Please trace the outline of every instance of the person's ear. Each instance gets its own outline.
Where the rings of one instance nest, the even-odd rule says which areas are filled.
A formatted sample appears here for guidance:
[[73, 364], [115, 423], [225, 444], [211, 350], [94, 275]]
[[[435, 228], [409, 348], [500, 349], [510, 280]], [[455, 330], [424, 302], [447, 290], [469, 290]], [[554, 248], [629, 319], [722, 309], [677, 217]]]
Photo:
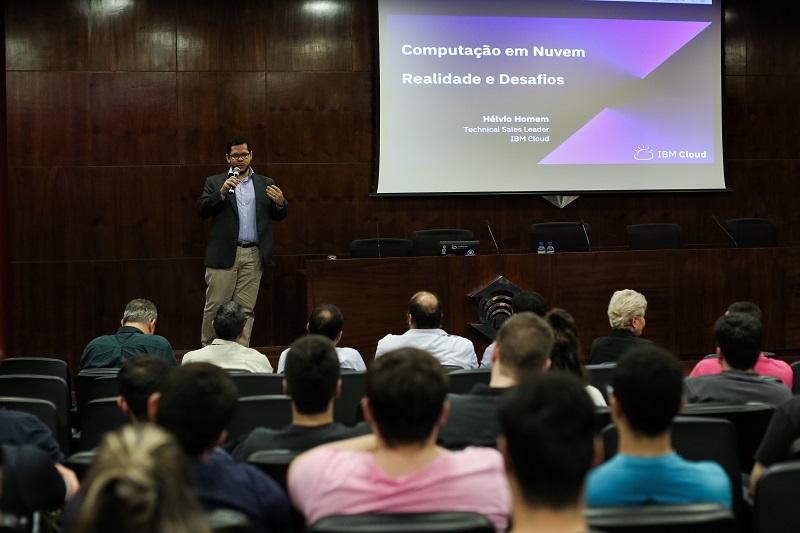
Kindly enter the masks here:
[[157, 416], [161, 395], [159, 392], [155, 392], [148, 398], [147, 405], [147, 411], [148, 421], [152, 423], [157, 423]]

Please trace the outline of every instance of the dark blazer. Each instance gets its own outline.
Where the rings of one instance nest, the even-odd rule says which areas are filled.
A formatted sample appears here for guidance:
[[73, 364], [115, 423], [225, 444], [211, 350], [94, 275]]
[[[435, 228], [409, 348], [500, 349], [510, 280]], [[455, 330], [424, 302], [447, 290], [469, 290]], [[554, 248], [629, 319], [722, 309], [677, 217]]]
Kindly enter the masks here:
[[[234, 194], [221, 199], [219, 191], [229, 174], [223, 173], [207, 177], [201, 197], [197, 200], [197, 210], [200, 218], [213, 218], [206, 249], [205, 266], [211, 268], [227, 269], [233, 265], [236, 253], [236, 244], [239, 228], [238, 210]], [[266, 193], [266, 187], [275, 183], [272, 179], [258, 174], [252, 174], [256, 200], [256, 219], [260, 253], [264, 267], [272, 265], [271, 257], [274, 243], [271, 220], [282, 220], [288, 215], [288, 201], [284, 200], [284, 206], [279, 209]]]
[[633, 346], [652, 345], [651, 341], [637, 337], [629, 329], [612, 329], [610, 336], [597, 338], [593, 341], [589, 358], [588, 364], [600, 364], [610, 362], [615, 362], [623, 352]]

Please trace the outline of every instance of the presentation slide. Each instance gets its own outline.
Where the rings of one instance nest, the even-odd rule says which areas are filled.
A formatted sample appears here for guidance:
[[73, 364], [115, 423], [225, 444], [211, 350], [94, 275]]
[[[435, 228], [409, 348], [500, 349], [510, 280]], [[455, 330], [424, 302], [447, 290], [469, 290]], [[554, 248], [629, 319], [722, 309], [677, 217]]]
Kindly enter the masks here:
[[621, 191], [691, 191], [724, 189], [721, 112], [722, 71], [721, 0], [648, 1], [608, 0], [377, 0], [379, 29], [378, 166], [372, 194], [452, 194], [579, 193]]

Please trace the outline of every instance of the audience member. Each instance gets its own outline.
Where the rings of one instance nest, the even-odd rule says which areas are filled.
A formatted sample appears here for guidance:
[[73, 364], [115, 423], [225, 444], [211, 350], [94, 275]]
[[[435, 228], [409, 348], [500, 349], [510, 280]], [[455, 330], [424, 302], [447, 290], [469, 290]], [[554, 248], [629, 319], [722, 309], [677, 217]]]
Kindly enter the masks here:
[[45, 453], [55, 462], [63, 462], [64, 456], [50, 429], [35, 415], [24, 412], [4, 409], [0, 409], [0, 444], [18, 445], [32, 445]]
[[[785, 385], [791, 389], [793, 384], [793, 372], [790, 366], [786, 362], [768, 357], [761, 352], [758, 357], [753, 369], [755, 373], [762, 375], [770, 375], [779, 378]], [[715, 353], [699, 361], [691, 371], [690, 376], [696, 376], [714, 374], [720, 374], [723, 369]], [[726, 314], [737, 313], [742, 313], [749, 314], [761, 322], [762, 320], [762, 314], [760, 309], [756, 304], [749, 302], [744, 301], [731, 304], [726, 310]]]
[[135, 299], [128, 303], [125, 309], [119, 330], [113, 335], [107, 335], [95, 338], [87, 345], [80, 359], [80, 368], [120, 368], [127, 358], [133, 355], [147, 353], [163, 358], [167, 363], [174, 366], [176, 362], [172, 347], [164, 337], [155, 334], [157, 315], [156, 305], [145, 299]]
[[286, 361], [284, 384], [284, 392], [291, 397], [292, 409], [292, 424], [280, 430], [261, 427], [254, 430], [234, 447], [232, 454], [235, 460], [243, 462], [253, 453], [260, 450], [281, 449], [304, 451], [321, 444], [368, 433], [370, 428], [364, 424], [358, 428], [350, 428], [333, 420], [333, 406], [341, 391], [340, 364], [334, 345], [328, 338], [320, 335], [310, 334], [295, 341], [290, 347]]
[[443, 313], [438, 297], [432, 293], [423, 291], [415, 294], [410, 301], [407, 316], [408, 331], [401, 335], [388, 334], [378, 342], [375, 360], [387, 353], [403, 347], [411, 347], [426, 351], [432, 355], [444, 366], [466, 368], [478, 368], [477, 356], [472, 341], [462, 337], [448, 334], [441, 329]]
[[776, 406], [792, 396], [791, 390], [782, 384], [779, 379], [773, 376], [764, 376], [754, 373], [754, 367], [760, 354], [763, 334], [760, 321], [751, 315], [742, 313], [731, 313], [721, 317], [716, 321], [714, 329], [717, 356], [723, 370], [721, 373], [687, 378], [685, 382], [685, 388], [689, 403], [702, 403], [717, 402], [734, 403], [761, 402]]
[[589, 397], [581, 392], [583, 385], [575, 377], [565, 374], [549, 372], [531, 377], [504, 398], [500, 408], [501, 432], [497, 446], [504, 456], [507, 474], [512, 496], [512, 533], [530, 531], [541, 533], [577, 533], [589, 531], [583, 512], [584, 481], [593, 461], [594, 407]]
[[800, 436], [800, 396], [793, 396], [792, 398], [778, 405], [755, 456], [755, 463], [750, 476], [750, 489], [752, 493], [756, 492], [758, 482], [765, 468], [787, 460], [792, 445]]
[[546, 319], [554, 331], [554, 345], [550, 355], [551, 369], [572, 374], [578, 377], [585, 384], [585, 389], [596, 406], [606, 406], [606, 402], [601, 392], [595, 387], [589, 384], [590, 376], [584, 365], [581, 354], [578, 332], [572, 316], [565, 309], [555, 308], [546, 313]]
[[446, 422], [439, 432], [439, 444], [449, 449], [459, 449], [472, 445], [495, 447], [499, 430], [497, 411], [502, 395], [530, 375], [544, 372], [550, 365], [550, 354], [553, 344], [553, 332], [545, 320], [530, 312], [516, 313], [502, 324], [493, 345], [491, 374], [489, 385], [476, 384], [469, 394], [448, 395], [450, 410]]
[[446, 397], [448, 378], [440, 364], [429, 354], [416, 348], [403, 348], [378, 358], [367, 372], [366, 397], [363, 403], [365, 416], [374, 434], [325, 445], [302, 454], [291, 465], [288, 476], [289, 491], [295, 505], [306, 517], [309, 524], [323, 517], [338, 514], [468, 511], [483, 514], [492, 520], [498, 531], [506, 531], [510, 509], [510, 498], [500, 455], [496, 450], [476, 447], [457, 452], [447, 451], [435, 445], [437, 432], [447, 415]]
[[589, 473], [587, 484], [587, 503], [588, 507], [629, 506], [649, 503], [664, 504], [719, 503], [730, 509], [732, 505], [732, 493], [729, 479], [720, 465], [711, 461], [689, 462], [678, 456], [671, 447], [671, 428], [673, 419], [683, 407], [682, 372], [677, 358], [667, 351], [652, 345], [631, 348], [620, 358], [611, 378], [610, 405], [612, 418], [619, 435], [618, 454]]
[[[512, 314], [523, 312], [531, 312], [543, 318], [547, 311], [547, 305], [545, 300], [539, 293], [532, 291], [521, 291], [512, 296], [510, 304]], [[493, 349], [493, 345], [491, 344], [485, 349], [479, 365], [483, 368], [487, 368], [491, 367], [491, 356]]]
[[148, 407], [149, 416], [175, 436], [191, 462], [191, 468], [199, 501], [206, 511], [221, 509], [231, 509], [247, 514], [254, 531], [271, 533], [290, 531], [289, 505], [285, 493], [270, 477], [251, 465], [208, 461], [211, 450], [226, 440], [228, 426], [232, 419], [237, 405], [238, 393], [235, 383], [223, 370], [212, 364], [200, 362], [176, 368], [169, 373], [160, 392], [151, 397]]
[[589, 364], [599, 364], [611, 362], [615, 362], [623, 352], [632, 347], [637, 347], [651, 344], [651, 342], [640, 337], [645, 326], [645, 312], [647, 308], [647, 301], [642, 294], [630, 289], [626, 289], [614, 292], [609, 303], [607, 312], [611, 329], [609, 336], [597, 338], [593, 341], [589, 357]]
[[52, 511], [60, 509], [65, 502], [72, 497], [79, 488], [78, 478], [73, 471], [55, 462], [43, 451], [33, 445], [23, 445], [1, 444], [0, 449], [4, 460], [0, 482], [3, 486], [0, 490], [0, 515], [5, 514], [15, 515], [19, 517], [31, 517], [36, 511]]
[[[358, 371], [366, 371], [366, 366], [360, 353], [352, 348], [338, 346], [343, 334], [343, 315], [337, 307], [331, 304], [321, 304], [314, 309], [309, 317], [306, 327], [307, 333], [321, 335], [331, 340], [334, 345], [340, 368]], [[277, 369], [277, 373], [283, 373], [289, 349], [285, 349], [280, 355]]]
[[265, 355], [240, 343], [245, 333], [247, 318], [244, 308], [238, 302], [228, 301], [217, 308], [212, 324], [216, 337], [211, 343], [198, 350], [187, 352], [182, 359], [182, 365], [199, 362], [207, 362], [227, 370], [238, 370], [257, 373], [272, 373], [272, 367]]
[[163, 532], [178, 533], [211, 532], [197, 499], [187, 462], [182, 450], [171, 435], [152, 424], [139, 424], [122, 428], [105, 436], [88, 472], [81, 495], [82, 499], [70, 531], [74, 533], [137, 532]]
[[121, 411], [133, 422], [148, 422], [148, 401], [151, 395], [160, 391], [167, 374], [173, 367], [169, 366], [163, 359], [147, 354], [138, 354], [127, 359], [117, 375], [117, 380], [120, 394], [117, 399], [117, 403]]

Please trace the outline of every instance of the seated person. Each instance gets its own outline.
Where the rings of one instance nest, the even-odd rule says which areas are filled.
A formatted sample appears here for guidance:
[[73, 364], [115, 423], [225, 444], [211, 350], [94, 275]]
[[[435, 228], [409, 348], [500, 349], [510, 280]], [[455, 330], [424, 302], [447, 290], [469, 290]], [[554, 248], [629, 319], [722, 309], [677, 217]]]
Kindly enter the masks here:
[[238, 370], [257, 373], [272, 373], [272, 367], [266, 356], [256, 350], [243, 345], [239, 342], [245, 334], [247, 321], [247, 317], [243, 308], [240, 304], [234, 301], [229, 301], [219, 306], [212, 321], [212, 326], [215, 332], [216, 338], [208, 345], [198, 350], [187, 352], [182, 359], [182, 365], [198, 362], [207, 362], [227, 370]]
[[722, 373], [685, 378], [685, 390], [689, 403], [734, 403], [761, 402], [775, 406], [792, 397], [792, 392], [775, 377], [758, 375], [754, 371], [754, 366], [760, 353], [763, 334], [760, 321], [748, 314], [740, 313], [732, 313], [720, 317], [715, 324], [714, 331], [717, 357], [723, 369]]
[[587, 482], [587, 507], [630, 506], [652, 503], [663, 504], [717, 503], [732, 509], [732, 493], [729, 479], [720, 465], [711, 461], [689, 462], [678, 456], [671, 446], [671, 428], [673, 419], [683, 407], [682, 372], [677, 358], [667, 351], [653, 345], [632, 348], [621, 357], [611, 377], [612, 392], [609, 397], [612, 419], [618, 431], [619, 439], [618, 453], [610, 459], [590, 472]]
[[589, 532], [583, 510], [584, 480], [593, 463], [594, 406], [588, 395], [582, 393], [583, 385], [577, 378], [568, 374], [549, 372], [531, 377], [505, 396], [500, 408], [501, 434], [498, 440], [498, 448], [503, 453], [513, 502], [512, 527], [511, 533], [533, 531], [540, 533]]
[[87, 345], [80, 359], [80, 368], [120, 368], [127, 358], [133, 355], [146, 353], [160, 357], [173, 367], [177, 363], [170, 343], [163, 337], [155, 334], [157, 315], [157, 309], [153, 303], [145, 299], [135, 299], [128, 303], [124, 311], [121, 326], [115, 335], [107, 335], [95, 338]]
[[126, 426], [105, 436], [88, 472], [81, 495], [81, 500], [70, 531], [85, 533], [103, 533], [111, 531], [122, 533], [147, 531], [174, 532], [178, 533], [211, 532], [193, 488], [187, 460], [180, 447], [170, 434], [151, 423]]
[[35, 415], [20, 411], [0, 409], [0, 444], [23, 445], [32, 445], [44, 452], [55, 462], [60, 462], [64, 461], [64, 456], [50, 429]]
[[[366, 371], [366, 366], [359, 352], [352, 348], [338, 346], [343, 334], [343, 317], [341, 312], [336, 306], [329, 304], [321, 304], [314, 309], [309, 317], [306, 327], [307, 332], [311, 334], [318, 334], [326, 337], [333, 342], [339, 362], [340, 368], [357, 371]], [[277, 373], [283, 373], [289, 349], [285, 349], [280, 355], [277, 369]]]
[[750, 489], [753, 495], [756, 491], [758, 482], [765, 468], [787, 460], [790, 449], [795, 441], [800, 437], [800, 396], [795, 395], [790, 399], [778, 405], [755, 456], [755, 463], [750, 478]]
[[439, 432], [438, 444], [449, 449], [461, 449], [469, 445], [495, 447], [499, 430], [497, 411], [502, 396], [530, 375], [545, 372], [550, 365], [550, 354], [553, 344], [553, 332], [545, 320], [530, 312], [514, 314], [502, 324], [493, 343], [491, 374], [489, 385], [476, 384], [469, 394], [448, 394], [450, 408], [447, 420]]
[[[531, 312], [543, 318], [547, 311], [547, 305], [545, 300], [539, 293], [532, 291], [520, 291], [512, 297], [510, 302], [512, 315], [516, 313], [525, 312]], [[492, 364], [491, 359], [493, 348], [492, 343], [485, 349], [480, 363], [480, 367], [485, 368], [490, 368]]]
[[161, 390], [161, 386], [169, 371], [173, 368], [161, 359], [152, 355], [138, 354], [127, 359], [117, 375], [117, 380], [120, 394], [117, 399], [117, 404], [122, 412], [133, 422], [148, 422], [147, 404], [151, 395]]
[[441, 329], [443, 314], [441, 304], [437, 296], [429, 292], [422, 291], [415, 294], [410, 301], [406, 318], [409, 329], [402, 335], [389, 334], [379, 340], [375, 355], [376, 360], [386, 353], [404, 347], [411, 347], [426, 351], [434, 357], [444, 366], [469, 369], [478, 367], [477, 357], [474, 346], [470, 340], [456, 335], [450, 335]]
[[284, 449], [295, 451], [304, 451], [321, 444], [368, 433], [370, 429], [365, 423], [353, 429], [333, 420], [333, 405], [341, 390], [340, 368], [334, 345], [329, 339], [320, 335], [309, 334], [295, 341], [290, 348], [286, 359], [285, 378], [283, 382], [284, 392], [291, 397], [292, 411], [292, 424], [279, 430], [260, 427], [233, 445], [232, 454], [234, 459], [240, 462], [246, 461], [252, 453], [263, 450]]
[[608, 336], [595, 339], [592, 344], [589, 357], [589, 364], [599, 364], [611, 362], [615, 362], [623, 352], [632, 347], [651, 344], [651, 342], [640, 337], [646, 324], [645, 317], [647, 302], [642, 294], [630, 289], [617, 291], [613, 294], [608, 306], [607, 313], [612, 330]]
[[440, 364], [429, 353], [413, 348], [405, 348], [386, 354], [375, 361], [367, 373], [366, 396], [362, 406], [374, 434], [320, 446], [299, 456], [289, 468], [288, 485], [293, 503], [311, 525], [322, 517], [339, 514], [436, 512], [445, 511], [467, 511], [480, 513], [490, 518], [499, 532], [506, 531], [510, 509], [509, 489], [504, 475], [501, 455], [494, 449], [473, 447], [456, 453], [435, 446], [437, 432], [447, 415], [446, 398], [448, 379]]
[[[785, 385], [791, 389], [793, 385], [793, 372], [789, 364], [783, 361], [767, 357], [763, 352], [758, 354], [758, 358], [753, 368], [754, 372], [761, 375], [767, 375], [774, 376], [781, 380]], [[696, 376], [722, 373], [723, 369], [715, 353], [713, 356], [710, 355], [698, 362], [692, 370], [690, 376]], [[760, 309], [756, 304], [749, 302], [735, 302], [728, 307], [725, 314], [736, 313], [744, 313], [749, 314], [758, 320], [762, 322], [762, 314]]]
[[174, 435], [188, 457], [198, 499], [205, 510], [231, 509], [246, 514], [253, 530], [259, 532], [286, 532], [291, 530], [288, 500], [280, 486], [263, 472], [250, 465], [208, 460], [212, 450], [226, 439], [228, 426], [233, 418], [238, 398], [238, 391], [231, 377], [218, 367], [209, 363], [199, 362], [173, 369], [166, 378], [161, 391], [151, 395], [148, 406], [149, 417]]
[[596, 406], [606, 406], [606, 402], [601, 392], [595, 387], [589, 384], [590, 376], [583, 363], [577, 329], [572, 316], [565, 309], [555, 308], [547, 313], [545, 318], [554, 331], [554, 344], [550, 356], [551, 363], [550, 370], [559, 371], [572, 374], [579, 378], [585, 385], [585, 389]]

